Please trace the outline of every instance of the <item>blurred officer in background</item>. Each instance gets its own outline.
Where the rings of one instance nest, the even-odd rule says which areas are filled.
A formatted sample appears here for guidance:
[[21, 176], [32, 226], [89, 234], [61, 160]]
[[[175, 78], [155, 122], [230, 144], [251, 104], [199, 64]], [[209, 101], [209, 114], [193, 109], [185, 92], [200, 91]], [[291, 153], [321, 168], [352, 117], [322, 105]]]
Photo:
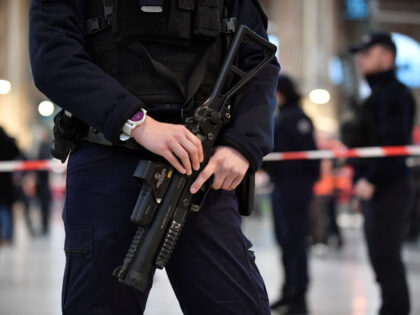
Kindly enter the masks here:
[[[283, 161], [274, 163], [267, 163], [265, 168], [269, 173], [274, 185], [272, 196], [272, 201], [275, 231], [277, 241], [281, 249], [285, 278], [280, 299], [270, 306], [282, 314], [307, 314], [306, 295], [308, 284], [308, 250], [309, 208], [310, 201], [313, 195], [313, 186], [319, 176], [319, 161]], [[301, 108], [301, 97], [296, 89], [295, 85], [290, 78], [281, 74], [278, 79], [277, 92], [277, 98], [278, 114], [276, 118], [274, 144], [274, 152], [316, 150], [313, 124]]]
[[[26, 226], [29, 234], [32, 236], [36, 235], [32, 219], [30, 205], [30, 197], [28, 191], [28, 183], [32, 177], [32, 173], [27, 171], [16, 171], [12, 173], [12, 178], [14, 189], [14, 202], [20, 202], [23, 208]], [[28, 159], [26, 155], [21, 152], [16, 158], [16, 160], [23, 161], [27, 161]]]
[[[12, 174], [9, 172], [0, 172], [0, 243], [6, 244], [10, 244], [12, 242], [13, 238], [12, 205], [13, 201], [13, 189]], [[19, 152], [14, 139], [8, 136], [4, 130], [0, 126], [0, 161], [9, 161], [14, 159], [18, 156]]]
[[413, 195], [410, 213], [409, 216], [409, 224], [407, 236], [407, 242], [415, 244], [419, 241], [420, 233], [420, 169], [419, 165], [413, 165], [412, 168], [413, 175], [411, 179], [411, 183], [414, 192]]
[[[38, 171], [36, 174], [36, 195], [40, 205], [42, 226], [41, 227], [41, 235], [45, 236], [49, 233], [51, 210], [51, 192], [49, 180], [49, 171]], [[51, 141], [48, 130], [44, 130], [43, 132], [38, 154], [38, 160], [46, 160], [51, 158], [50, 147]]]
[[[62, 307], [64, 314], [112, 314], [137, 315], [143, 313], [150, 288], [143, 294], [118, 282], [112, 275], [114, 269], [120, 265], [125, 257], [136, 228], [129, 220], [140, 190], [140, 182], [132, 176], [140, 159], [149, 157], [148, 151], [166, 158], [179, 173], [191, 175], [193, 169], [198, 170], [203, 159], [201, 141], [181, 124], [186, 113], [182, 104], [197, 106], [207, 99], [220, 70], [229, 28], [224, 18], [233, 17], [267, 39], [267, 20], [257, 0], [211, 0], [207, 1], [171, 0], [33, 0], [30, 12], [30, 54], [35, 83], [42, 92], [90, 128], [77, 150], [71, 153], [68, 165], [65, 210], [63, 216], [66, 232], [65, 248], [67, 261], [64, 279]], [[249, 83], [232, 113], [232, 121], [226, 128], [211, 159], [190, 191], [196, 194], [203, 181], [214, 175], [213, 188], [199, 214], [189, 216], [166, 271], [184, 314], [270, 314], [269, 305], [263, 281], [255, 264], [250, 242], [241, 233], [237, 199], [234, 191], [247, 171], [256, 172], [261, 165], [263, 156], [271, 151], [276, 78], [279, 70], [278, 61], [274, 61]], [[244, 69], [257, 65], [263, 57], [262, 50], [250, 45], [239, 51], [239, 66]], [[193, 99], [186, 100], [185, 91], [200, 83]], [[191, 74], [205, 64], [198, 76]], [[127, 148], [127, 142], [134, 144], [134, 150]]]
[[[407, 228], [407, 219], [411, 194], [411, 188], [409, 184], [409, 174], [405, 157], [389, 157], [357, 162], [355, 166], [355, 182], [354, 193], [361, 201], [362, 208], [365, 218], [365, 231], [370, 259], [381, 289], [382, 299], [380, 315], [406, 315], [410, 312], [409, 294], [404, 267], [401, 256], [402, 246]], [[357, 146], [381, 146], [404, 145], [410, 144], [415, 114], [415, 101], [408, 88], [397, 80], [395, 71], [396, 46], [389, 33], [375, 32], [363, 37], [363, 41], [359, 44], [352, 46], [351, 51], [357, 54], [357, 65], [361, 74], [365, 77], [373, 92], [359, 110], [354, 121], [348, 126], [345, 144], [352, 147]]]

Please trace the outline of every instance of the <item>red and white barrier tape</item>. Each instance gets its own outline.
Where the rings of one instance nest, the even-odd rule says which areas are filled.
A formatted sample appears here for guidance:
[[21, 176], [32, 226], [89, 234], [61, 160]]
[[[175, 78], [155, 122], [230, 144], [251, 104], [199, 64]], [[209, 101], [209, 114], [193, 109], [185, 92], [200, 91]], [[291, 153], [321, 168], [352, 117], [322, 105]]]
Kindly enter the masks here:
[[[306, 151], [294, 152], [272, 153], [265, 157], [263, 161], [279, 161], [302, 160], [317, 160], [324, 159], [347, 158], [368, 158], [379, 157], [402, 156], [416, 156], [420, 155], [420, 146], [390, 146], [388, 147], [376, 147], [358, 148], [343, 150], [326, 150]], [[0, 161], [0, 172], [34, 171], [48, 170], [57, 173], [61, 173], [65, 172], [67, 166], [64, 164], [57, 160], [36, 160], [34, 161]]]
[[388, 147], [373, 147], [359, 148], [340, 150], [326, 150], [308, 151], [294, 152], [272, 153], [265, 157], [263, 161], [276, 161], [299, 160], [315, 160], [324, 159], [347, 158], [368, 158], [379, 157], [402, 156], [413, 156], [420, 155], [420, 146], [390, 146]]
[[0, 172], [6, 172], [29, 171], [39, 171], [46, 170], [51, 171], [57, 173], [63, 173], [66, 169], [66, 165], [57, 160], [35, 160], [33, 161], [0, 161]]

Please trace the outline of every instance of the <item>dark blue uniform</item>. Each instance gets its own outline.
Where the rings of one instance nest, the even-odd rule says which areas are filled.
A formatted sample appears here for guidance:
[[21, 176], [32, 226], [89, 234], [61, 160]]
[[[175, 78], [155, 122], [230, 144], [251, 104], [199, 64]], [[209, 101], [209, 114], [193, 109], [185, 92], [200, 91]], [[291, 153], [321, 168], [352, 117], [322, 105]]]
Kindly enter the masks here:
[[[370, 259], [376, 274], [376, 277], [381, 289], [383, 303], [380, 311], [380, 315], [405, 315], [410, 313], [409, 296], [404, 267], [401, 256], [402, 245], [406, 232], [411, 194], [411, 189], [408, 178], [409, 172], [404, 157], [391, 157], [358, 162], [355, 168], [355, 180], [363, 177], [376, 186], [376, 190], [372, 200], [362, 202], [362, 208], [365, 218], [365, 231]], [[368, 76], [367, 79], [372, 89], [372, 94], [362, 107], [370, 114], [374, 141], [366, 145], [382, 146], [410, 144], [415, 114], [415, 102], [409, 90], [397, 80], [394, 70]]]
[[[313, 195], [313, 185], [319, 175], [319, 161], [286, 161], [270, 165], [269, 170], [270, 176], [275, 185], [272, 195], [272, 202], [276, 239], [282, 251], [282, 257], [285, 273], [284, 294], [291, 290], [304, 294], [308, 285], [307, 240], [309, 221], [309, 203]], [[276, 121], [274, 147], [275, 152], [286, 152], [312, 150], [316, 149], [313, 132], [313, 125], [311, 121], [297, 104], [290, 104], [286, 103], [280, 107], [279, 115]]]
[[[13, 239], [13, 221], [12, 214], [13, 192], [13, 182], [11, 173], [2, 172], [0, 175], [0, 240], [2, 241], [11, 242]], [[1, 126], [0, 128], [0, 161], [6, 161], [15, 159], [19, 154], [19, 150], [17, 147], [14, 139], [8, 136]]]
[[[77, 151], [71, 154], [68, 164], [67, 193], [63, 217], [66, 231], [65, 249], [67, 257], [63, 288], [63, 314], [141, 314], [144, 310], [147, 296], [119, 283], [112, 276], [112, 272], [124, 259], [135, 230], [129, 219], [140, 188], [139, 182], [131, 176], [140, 158], [139, 153], [120, 147], [107, 147], [84, 142]], [[189, 314], [269, 314], [268, 301], [263, 281], [254, 262], [254, 256], [249, 249], [251, 245], [241, 232], [237, 201], [233, 192], [212, 191], [200, 213], [189, 217], [173, 256], [166, 270], [184, 313]], [[117, 81], [93, 63], [86, 49], [85, 26], [86, 0], [53, 0], [47, 1], [33, 0], [30, 13], [30, 48], [32, 67], [36, 84], [47, 96], [87, 124], [102, 132], [109, 141], [117, 142], [123, 124], [138, 107], [141, 102]], [[238, 148], [250, 161], [252, 171], [258, 169], [264, 156], [272, 149], [272, 137], [275, 82], [279, 68], [277, 62], [273, 62], [256, 78], [248, 86], [242, 99], [234, 111], [232, 124], [224, 133], [220, 143]], [[249, 0], [227, 0], [227, 8], [230, 14], [263, 36], [267, 37], [263, 21], [253, 1]], [[243, 49], [240, 58], [243, 67], [251, 66], [259, 61], [258, 54], [251, 49]]]

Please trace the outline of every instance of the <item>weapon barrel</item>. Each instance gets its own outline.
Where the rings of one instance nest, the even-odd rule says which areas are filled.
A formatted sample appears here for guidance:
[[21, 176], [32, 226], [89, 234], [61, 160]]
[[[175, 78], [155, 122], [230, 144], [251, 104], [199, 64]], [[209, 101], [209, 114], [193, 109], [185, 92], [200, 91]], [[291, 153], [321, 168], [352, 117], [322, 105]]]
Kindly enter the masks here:
[[137, 251], [134, 256], [134, 259], [124, 274], [119, 277], [119, 281], [135, 288], [143, 292], [146, 290], [155, 269], [155, 259], [162, 240], [167, 230], [168, 223], [172, 220], [175, 209], [186, 182], [186, 176], [176, 173], [168, 188], [167, 194], [167, 198], [164, 198], [151, 224], [146, 228], [143, 239], [138, 245]]

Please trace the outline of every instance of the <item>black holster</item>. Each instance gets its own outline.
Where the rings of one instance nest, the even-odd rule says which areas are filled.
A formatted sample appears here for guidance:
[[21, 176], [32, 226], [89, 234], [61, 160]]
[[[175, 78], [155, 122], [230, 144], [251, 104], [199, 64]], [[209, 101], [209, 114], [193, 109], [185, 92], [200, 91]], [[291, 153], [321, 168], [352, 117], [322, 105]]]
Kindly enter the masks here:
[[59, 159], [63, 163], [65, 162], [70, 152], [74, 152], [79, 146], [81, 142], [83, 133], [86, 129], [86, 125], [76, 118], [69, 113], [62, 110], [54, 117], [53, 137], [54, 136], [51, 147], [51, 153], [54, 158]]
[[237, 187], [235, 191], [237, 196], [239, 207], [239, 211], [240, 215], [245, 216], [250, 216], [254, 209], [254, 204], [255, 182], [255, 174], [246, 174], [241, 184]]

